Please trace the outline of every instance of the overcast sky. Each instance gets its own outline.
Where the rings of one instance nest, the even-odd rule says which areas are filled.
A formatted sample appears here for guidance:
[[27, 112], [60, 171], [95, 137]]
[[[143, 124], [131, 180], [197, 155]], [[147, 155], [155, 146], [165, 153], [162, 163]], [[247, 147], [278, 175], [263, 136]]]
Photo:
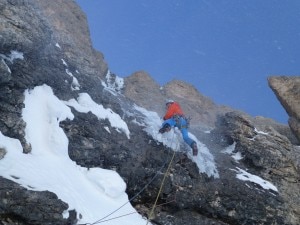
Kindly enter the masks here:
[[87, 15], [94, 47], [103, 53], [110, 71], [121, 77], [126, 77], [139, 70], [147, 71], [161, 86], [174, 79], [183, 80], [193, 85], [204, 95], [212, 99], [215, 103], [228, 106], [248, 113], [253, 116], [265, 116], [286, 124], [288, 116], [268, 86], [267, 77], [271, 75], [290, 75], [295, 76], [300, 74], [300, 0], [294, 0], [162, 0], [76, 0]]

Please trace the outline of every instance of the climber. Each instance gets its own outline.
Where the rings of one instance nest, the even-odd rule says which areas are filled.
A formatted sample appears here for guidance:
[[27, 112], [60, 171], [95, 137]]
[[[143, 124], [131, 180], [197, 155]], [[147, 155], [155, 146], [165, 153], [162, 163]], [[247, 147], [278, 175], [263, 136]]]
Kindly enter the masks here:
[[191, 147], [193, 152], [193, 156], [197, 156], [198, 152], [197, 143], [188, 136], [188, 119], [185, 117], [180, 105], [172, 100], [167, 100], [166, 102], [166, 106], [167, 110], [165, 116], [163, 117], [164, 121], [162, 125], [162, 127], [159, 131], [159, 133], [163, 133], [171, 131], [171, 127], [176, 127], [181, 131], [184, 141]]

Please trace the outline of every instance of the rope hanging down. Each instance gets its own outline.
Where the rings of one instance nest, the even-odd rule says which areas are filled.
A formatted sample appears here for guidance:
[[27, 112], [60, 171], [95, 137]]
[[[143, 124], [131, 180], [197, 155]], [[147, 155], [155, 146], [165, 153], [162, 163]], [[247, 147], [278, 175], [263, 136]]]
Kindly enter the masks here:
[[[127, 216], [134, 214], [136, 214], [139, 212], [135, 211], [130, 213], [129, 213], [114, 217], [112, 217], [112, 218], [100, 221], [99, 223], [102, 223], [117, 219]], [[173, 200], [165, 203], [164, 203], [156, 205], [156, 207], [168, 204], [177, 200]], [[84, 225], [90, 225], [90, 223], [86, 224]], [[151, 209], [149, 208], [148, 208], [149, 210]]]
[[[109, 221], [115, 219], [133, 214], [135, 213], [131, 213], [124, 215], [115, 217], [110, 219], [105, 219], [112, 215], [118, 211], [127, 204], [132, 201], [140, 195], [154, 180], [166, 165], [168, 161], [170, 151], [168, 151], [168, 154], [164, 163], [152, 178], [138, 193], [131, 198], [125, 203], [118, 208], [107, 215], [96, 221], [92, 223], [78, 224], [79, 225], [93, 225]], [[174, 151], [168, 167], [166, 172], [165, 173], [159, 192], [154, 205], [151, 211], [149, 218], [151, 218], [154, 210], [156, 206], [157, 202], [163, 186], [165, 178], [169, 171], [171, 167], [172, 162], [174, 158], [175, 154], [176, 151]], [[174, 137], [175, 135], [173, 132], [172, 142], [174, 141]], [[178, 142], [176, 148], [177, 151], [178, 146]], [[149, 220], [148, 218], [147, 223], [148, 225]]]
[[[127, 204], [132, 201], [140, 195], [155, 179], [160, 173], [166, 165], [169, 159], [170, 151], [168, 151], [168, 154], [164, 163], [163, 164], [156, 173], [146, 185], [135, 195], [122, 205], [118, 208], [107, 215], [96, 221], [92, 223], [78, 224], [81, 225], [93, 225], [101, 223], [107, 221], [105, 219], [112, 215], [118, 211], [122, 208]], [[173, 156], [174, 158], [174, 155]]]
[[[161, 193], [165, 180], [165, 179], [169, 172], [171, 167], [171, 165], [173, 161], [175, 154], [178, 149], [179, 144], [177, 141], [176, 147], [174, 152], [173, 150], [173, 154], [168, 166], [167, 171], [165, 173], [162, 181], [161, 184], [159, 191], [153, 206], [151, 210], [148, 218], [147, 221], [146, 225], [148, 225], [149, 221], [152, 217], [154, 211], [157, 204], [158, 199]], [[173, 132], [172, 143], [174, 140], [175, 132], [174, 134]]]
[[148, 225], [150, 219], [151, 219], [155, 208], [159, 197], [161, 193], [165, 180], [166, 177], [169, 172], [169, 171], [171, 167], [171, 165], [175, 155], [175, 150], [173, 154], [173, 155], [169, 164], [167, 170], [164, 175], [159, 191], [153, 206], [150, 213], [148, 218], [147, 221], [146, 225]]

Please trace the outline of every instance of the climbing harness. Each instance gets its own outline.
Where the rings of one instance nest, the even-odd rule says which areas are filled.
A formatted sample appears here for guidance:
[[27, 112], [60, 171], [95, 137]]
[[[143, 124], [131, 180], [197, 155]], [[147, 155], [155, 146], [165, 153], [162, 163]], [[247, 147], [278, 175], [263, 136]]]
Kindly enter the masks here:
[[[174, 115], [173, 116], [174, 121], [175, 119], [176, 125], [179, 129], [185, 128], [189, 128], [190, 124], [191, 117], [187, 117], [183, 115], [176, 114]], [[186, 125], [182, 125], [182, 123], [181, 119], [185, 120], [186, 121]]]

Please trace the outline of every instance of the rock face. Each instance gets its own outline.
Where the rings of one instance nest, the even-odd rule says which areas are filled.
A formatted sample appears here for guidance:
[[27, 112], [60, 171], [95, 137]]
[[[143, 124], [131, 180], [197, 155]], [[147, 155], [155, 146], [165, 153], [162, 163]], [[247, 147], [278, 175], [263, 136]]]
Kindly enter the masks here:
[[230, 108], [216, 105], [213, 101], [199, 93], [193, 86], [182, 81], [174, 80], [161, 87], [150, 77], [150, 75], [143, 71], [139, 71], [126, 78], [125, 79], [124, 95], [141, 106], [149, 110], [157, 112], [161, 116], [163, 116], [165, 112], [165, 101], [168, 99], [172, 99], [179, 102], [182, 106], [186, 115], [191, 117], [192, 121], [191, 125], [193, 130], [206, 128], [208, 129], [213, 127], [217, 117], [217, 115], [222, 114], [231, 110]]
[[[0, 195], [1, 199], [0, 204], [0, 224], [36, 224], [55, 225], [72, 224], [76, 219], [74, 211], [70, 212], [71, 215], [68, 220], [64, 219], [61, 212], [68, 209], [68, 205], [57, 198], [55, 194], [47, 191], [39, 192], [29, 191], [15, 183], [11, 181], [5, 179], [1, 179]], [[24, 214], [27, 217], [23, 217]]]
[[[182, 106], [186, 115], [192, 119], [191, 122], [190, 129], [193, 133], [197, 133], [201, 136], [202, 132], [213, 129], [218, 117], [223, 115], [229, 111], [237, 111], [228, 107], [216, 105], [213, 101], [199, 93], [193, 86], [182, 81], [174, 80], [161, 87], [152, 79], [150, 75], [143, 71], [133, 73], [131, 76], [125, 78], [125, 85], [122, 91], [123, 91], [124, 95], [133, 101], [138, 105], [143, 107], [151, 111], [155, 111], [162, 117], [165, 112], [165, 100], [172, 99], [179, 102]], [[285, 136], [295, 145], [300, 145], [300, 142], [288, 126], [279, 123], [271, 119], [262, 117], [256, 117], [251, 119], [256, 127], [262, 127], [262, 129], [267, 126], [272, 126], [276, 131]], [[246, 115], [246, 113], [241, 112], [241, 113]]]
[[50, 27], [52, 36], [59, 44], [68, 58], [68, 62], [75, 65], [80, 64], [80, 72], [84, 75], [105, 77], [104, 76], [107, 72], [107, 66], [103, 59], [103, 54], [93, 49], [89, 34], [89, 30], [86, 22], [86, 17], [76, 4], [72, 1], [56, 0], [54, 4], [47, 1], [39, 1], [34, 4], [43, 15], [43, 19], [45, 19], [48, 26]]
[[165, 98], [162, 97], [164, 93], [164, 91], [150, 76], [150, 75], [143, 71], [138, 71], [133, 74], [125, 79], [125, 83], [123, 92], [125, 96], [137, 103], [138, 105], [143, 106], [147, 106], [146, 108], [149, 110], [157, 112], [161, 115], [164, 113]]
[[277, 77], [273, 76], [268, 78], [269, 85], [272, 89], [283, 106], [290, 117], [288, 122], [291, 129], [294, 133], [295, 135], [298, 139], [300, 142], [300, 76], [289, 77], [285, 76], [281, 76]]
[[[223, 136], [223, 140], [227, 140], [228, 143], [235, 143], [235, 151], [241, 153], [243, 158], [242, 160], [252, 172], [267, 180], [271, 180], [277, 184], [280, 188], [284, 202], [290, 202], [286, 206], [288, 211], [295, 212], [298, 216], [300, 212], [299, 204], [300, 205], [299, 173], [300, 169], [299, 162], [299, 149], [292, 145], [290, 141], [284, 136], [280, 134], [272, 127], [266, 127], [263, 131], [257, 129], [251, 119], [242, 114], [235, 112], [230, 112], [220, 119], [215, 130], [218, 134], [219, 131]], [[289, 221], [294, 223], [297, 221], [292, 216]]]
[[[8, 0], [1, 0], [0, 9], [0, 62], [0, 130], [3, 135], [20, 140], [25, 154], [31, 151], [31, 147], [25, 140], [25, 123], [22, 118], [22, 110], [24, 106], [24, 91], [45, 84], [51, 87], [55, 95], [63, 101], [78, 97], [79, 93], [88, 93], [95, 102], [118, 113], [127, 124], [130, 131], [130, 140], [123, 134], [112, 128], [108, 120], [100, 120], [91, 113], [82, 113], [72, 110], [75, 117], [72, 121], [67, 120], [60, 123], [69, 140], [69, 157], [79, 165], [86, 167], [100, 167], [117, 171], [127, 184], [127, 192], [130, 199], [146, 186], [155, 174], [156, 176], [146, 189], [131, 202], [138, 212], [147, 217], [155, 200], [166, 169], [165, 165], [173, 151], [150, 136], [145, 130], [145, 115], [135, 109], [134, 103], [162, 115], [164, 111], [164, 98], [171, 98], [182, 103], [187, 115], [192, 116], [194, 134], [211, 152], [217, 166], [219, 177], [210, 177], [205, 173], [200, 173], [196, 163], [181, 152], [175, 152], [174, 159], [158, 201], [158, 205], [151, 220], [152, 224], [192, 225], [197, 224], [234, 225], [238, 224], [291, 225], [300, 224], [299, 198], [300, 150], [290, 133], [289, 127], [265, 119], [251, 118], [244, 113], [216, 105], [209, 99], [203, 96], [191, 85], [178, 81], [173, 81], [162, 87], [156, 84], [146, 72], [138, 72], [125, 79], [123, 89], [117, 77], [107, 73], [108, 68], [101, 54], [92, 49], [85, 17], [73, 0], [28, 0], [24, 1]], [[37, 192], [19, 186], [17, 177], [13, 177], [9, 180], [2, 177], [0, 172], [0, 224], [20, 225], [45, 224], [76, 224], [79, 216], [76, 211], [69, 211], [69, 218], [63, 218], [62, 213], [68, 209], [68, 204], [49, 191]], [[264, 188], [264, 184], [259, 184], [248, 178], [263, 179], [266, 184], [272, 183], [276, 188]], [[7, 156], [7, 151], [0, 145], [0, 162]], [[205, 159], [204, 151], [199, 153], [207, 165], [209, 159]], [[110, 134], [99, 127], [110, 127]]]

